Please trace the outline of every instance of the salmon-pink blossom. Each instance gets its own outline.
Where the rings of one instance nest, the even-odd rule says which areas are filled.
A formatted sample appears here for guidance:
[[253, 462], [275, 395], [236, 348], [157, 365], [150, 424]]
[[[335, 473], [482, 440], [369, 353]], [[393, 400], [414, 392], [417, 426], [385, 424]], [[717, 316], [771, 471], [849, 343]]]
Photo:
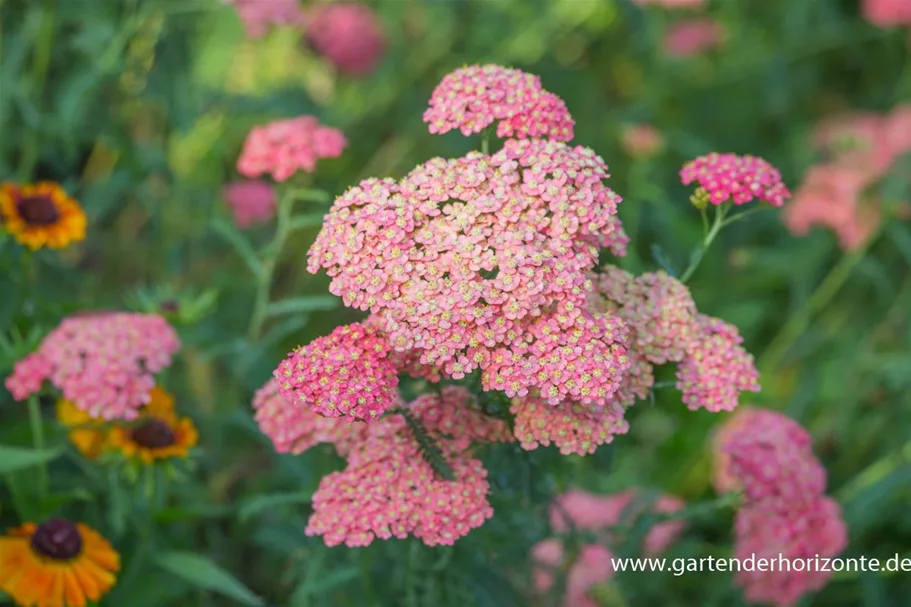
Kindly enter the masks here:
[[263, 433], [271, 439], [277, 452], [299, 454], [318, 444], [328, 443], [333, 444], [338, 454], [343, 456], [347, 454], [351, 445], [360, 443], [366, 435], [367, 424], [355, 422], [350, 418], [327, 417], [319, 414], [306, 404], [299, 401], [285, 398], [280, 392], [278, 382], [271, 378], [263, 387], [256, 391], [253, 401], [255, 419]]
[[64, 319], [59, 326], [46, 336], [37, 350], [17, 363], [13, 373], [4, 382], [16, 399], [21, 400], [38, 391], [45, 379], [60, 390], [64, 398], [93, 417], [108, 420], [119, 419], [130, 420], [136, 417], [138, 409], [149, 401], [151, 391], [155, 384], [154, 374], [169, 365], [180, 344], [177, 334], [164, 318], [159, 315], [111, 312], [77, 314]]
[[524, 450], [533, 450], [541, 446], [555, 445], [563, 455], [571, 454], [586, 455], [592, 454], [601, 445], [610, 443], [615, 436], [625, 434], [630, 426], [624, 418], [624, 408], [618, 404], [612, 403], [604, 407], [585, 406], [568, 400], [554, 406], [537, 396], [529, 396], [513, 398], [510, 410], [514, 415], [514, 433]]
[[740, 156], [729, 153], [711, 153], [697, 158], [686, 164], [680, 172], [681, 182], [686, 185], [696, 182], [705, 190], [711, 203], [718, 205], [730, 200], [737, 206], [758, 199], [780, 208], [790, 196], [778, 170], [768, 162], [760, 158], [748, 155]]
[[254, 178], [268, 173], [277, 181], [285, 181], [298, 171], [313, 173], [318, 159], [339, 157], [347, 145], [347, 141], [340, 131], [320, 124], [315, 116], [303, 116], [296, 118], [279, 120], [252, 129], [245, 142], [242, 153], [237, 163], [237, 171], [247, 177]]
[[224, 197], [226, 202], [232, 210], [234, 220], [238, 227], [246, 228], [257, 222], [267, 222], [273, 218], [275, 212], [276, 196], [274, 185], [264, 181], [241, 181], [227, 184], [224, 189]]
[[465, 137], [480, 132], [495, 122], [500, 121], [497, 136], [514, 138], [545, 137], [559, 141], [572, 140], [574, 122], [562, 100], [543, 89], [539, 77], [516, 69], [489, 64], [467, 66], [445, 76], [433, 92], [423, 117], [432, 134], [441, 134], [458, 129]]
[[[565, 594], [562, 607], [598, 607], [588, 593], [593, 586], [611, 580], [614, 575], [612, 561], [615, 555], [611, 548], [624, 540], [616, 531], [617, 526], [631, 526], [644, 512], [645, 500], [639, 501], [640, 493], [635, 489], [611, 495], [599, 495], [573, 489], [557, 497], [550, 509], [551, 526], [557, 533], [566, 534], [572, 530], [595, 532], [601, 535], [601, 543], [595, 544], [589, 543], [583, 544], [578, 554], [568, 563], [562, 539], [548, 538], [535, 545], [532, 550], [533, 570], [533, 585], [537, 593], [546, 593], [555, 583], [555, 572], [567, 570]], [[644, 541], [643, 552], [650, 557], [663, 552], [678, 538], [685, 528], [683, 519], [657, 523], [649, 531]], [[661, 494], [650, 506], [651, 513], [671, 514], [682, 509], [685, 503], [677, 497]]]
[[678, 366], [677, 375], [677, 388], [683, 391], [683, 402], [692, 410], [703, 408], [711, 412], [732, 411], [737, 407], [740, 394], [745, 391], [760, 392], [759, 377], [753, 357], [741, 347], [742, 339], [736, 327], [719, 319], [699, 314], [696, 319], [699, 330], [686, 356]]
[[701, 8], [705, 5], [707, 0], [633, 0], [634, 4], [641, 6], [659, 6], [666, 9], [680, 9]]
[[472, 397], [463, 387], [452, 387], [441, 396], [425, 395], [407, 407], [409, 414], [428, 428], [433, 428], [429, 433], [437, 442], [447, 463], [455, 475], [454, 481], [441, 478], [422, 454], [420, 445], [402, 415], [389, 415], [369, 426], [366, 438], [349, 452], [347, 468], [323, 477], [313, 499], [314, 512], [308, 523], [307, 535], [321, 535], [327, 545], [367, 546], [376, 539], [404, 538], [411, 534], [430, 546], [452, 544], [492, 516], [494, 512], [487, 500], [488, 491], [487, 472], [480, 461], [471, 457], [465, 449], [467, 442], [492, 439], [497, 440], [506, 436], [503, 421], [469, 416], [473, 421], [455, 422], [463, 416], [463, 407], [471, 407]]
[[336, 3], [317, 3], [307, 12], [306, 39], [311, 47], [335, 66], [340, 72], [357, 77], [364, 77], [372, 73], [382, 58], [386, 48], [385, 36], [383, 26], [372, 9], [367, 5], [354, 2], [338, 2]]
[[309, 407], [315, 412], [328, 417], [346, 417], [368, 421], [376, 420], [386, 409], [399, 404], [397, 368], [390, 356], [390, 345], [382, 334], [359, 323], [337, 327], [333, 332], [291, 352], [274, 372], [280, 393], [288, 400]]
[[539, 388], [554, 405], [569, 397], [583, 404], [605, 404], [618, 388], [628, 364], [625, 354], [625, 326], [612, 315], [591, 316], [587, 311], [588, 273], [597, 261], [598, 248], [606, 247], [623, 254], [627, 239], [616, 216], [619, 197], [602, 183], [608, 176], [606, 164], [589, 149], [532, 139], [508, 141], [493, 157], [474, 152], [452, 161], [437, 158], [420, 165], [401, 181], [369, 179], [337, 198], [309, 254], [308, 269], [312, 272], [325, 267], [332, 279], [329, 289], [349, 306], [373, 312], [396, 351], [421, 351], [421, 363], [435, 366], [456, 380], [480, 368], [485, 389], [498, 389], [514, 397]]
[[862, 13], [865, 19], [877, 26], [886, 28], [887, 27], [905, 25], [911, 25], [911, 3], [906, 0], [862, 0]]
[[795, 421], [778, 412], [758, 409], [743, 409], [731, 417], [721, 429], [715, 439], [716, 460], [715, 483], [717, 490], [722, 493], [738, 489], [743, 490], [747, 504], [761, 502], [771, 508], [779, 510], [809, 506], [825, 491], [826, 477], [824, 469], [812, 452], [812, 440], [808, 432]]
[[[832, 576], [832, 568], [817, 567], [816, 563], [824, 563], [840, 554], [847, 546], [847, 531], [840, 506], [829, 497], [816, 497], [812, 504], [798, 511], [779, 512], [758, 506], [747, 505], [737, 513], [735, 523], [734, 557], [742, 561], [752, 558], [776, 562], [775, 570], [755, 568], [751, 571], [743, 569], [735, 573], [735, 583], [744, 590], [745, 598], [752, 603], [770, 604], [776, 607], [792, 607], [806, 594], [818, 591], [826, 585]], [[805, 566], [798, 568], [793, 564], [800, 558]], [[789, 563], [790, 567], [777, 565], [783, 562]]]
[[223, 3], [233, 5], [244, 24], [248, 36], [252, 38], [260, 38], [266, 35], [271, 27], [275, 25], [286, 25], [300, 27], [305, 23], [300, 0], [222, 0]]
[[707, 18], [691, 19], [672, 23], [669, 27], [663, 42], [665, 51], [670, 57], [690, 57], [719, 46], [725, 35], [725, 30], [716, 20]]

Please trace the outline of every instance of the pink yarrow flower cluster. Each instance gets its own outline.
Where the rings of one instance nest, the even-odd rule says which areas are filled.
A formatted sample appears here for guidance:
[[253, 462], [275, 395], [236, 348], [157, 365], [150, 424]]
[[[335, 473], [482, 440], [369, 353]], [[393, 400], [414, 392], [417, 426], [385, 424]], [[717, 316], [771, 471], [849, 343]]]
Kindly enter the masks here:
[[263, 126], [255, 127], [248, 135], [237, 163], [237, 170], [246, 177], [255, 178], [265, 174], [271, 174], [276, 181], [285, 181], [298, 171], [313, 173], [318, 159], [339, 157], [347, 145], [347, 141], [340, 131], [320, 124], [317, 118], [312, 116], [303, 116], [297, 118], [278, 120]]
[[401, 181], [368, 179], [337, 199], [309, 253], [308, 268], [313, 273], [324, 267], [332, 279], [330, 291], [342, 297], [346, 306], [372, 311], [395, 351], [420, 351], [420, 361], [457, 380], [480, 368], [485, 390], [502, 390], [509, 396], [523, 396], [536, 389], [553, 405], [569, 398], [583, 404], [605, 405], [617, 390], [627, 367], [624, 324], [609, 314], [594, 316], [587, 311], [588, 273], [597, 261], [598, 248], [607, 247], [622, 255], [627, 239], [616, 216], [619, 197], [602, 183], [608, 176], [606, 164], [589, 149], [540, 140], [508, 140], [502, 150], [490, 157], [476, 152], [455, 160], [434, 159], [419, 166]]
[[866, 191], [891, 171], [899, 158], [911, 150], [911, 105], [901, 105], [884, 115], [861, 113], [838, 117], [825, 121], [817, 127], [814, 138], [817, 149], [825, 155], [825, 161], [809, 168], [782, 218], [787, 228], [796, 235], [805, 235], [815, 226], [825, 226], [835, 233], [842, 249], [854, 250], [862, 246], [878, 228], [884, 217], [882, 204]]
[[742, 205], [757, 199], [764, 201], [776, 207], [781, 207], [790, 196], [790, 192], [781, 179], [780, 172], [768, 162], [760, 158], [748, 155], [740, 156], [729, 153], [710, 153], [686, 164], [680, 172], [682, 184], [689, 185], [696, 182], [707, 195], [709, 202], [716, 205], [731, 201], [736, 205]]
[[226, 4], [233, 5], [244, 25], [248, 36], [252, 38], [261, 38], [267, 34], [273, 25], [286, 25], [300, 27], [304, 25], [304, 17], [300, 0], [221, 0]]
[[706, 0], [633, 0], [634, 4], [641, 6], [657, 6], [668, 9], [680, 9], [703, 8], [706, 3]]
[[573, 137], [574, 122], [562, 99], [544, 89], [538, 76], [497, 65], [488, 64], [464, 67], [445, 76], [433, 92], [423, 117], [432, 134], [442, 134], [456, 129], [466, 136], [478, 133], [498, 120], [497, 137], [509, 137], [519, 139], [544, 137], [558, 141], [570, 141]]
[[911, 3], [906, 0], [863, 0], [862, 5], [862, 11], [864, 18], [875, 25], [880, 27], [903, 26], [901, 25], [911, 26]]
[[343, 417], [371, 421], [376, 419], [385, 411], [398, 403], [398, 370], [390, 354], [391, 347], [385, 337], [376, 330], [357, 323], [337, 327], [333, 332], [291, 352], [274, 373], [280, 392], [286, 400], [306, 406], [318, 414], [329, 417]]
[[317, 52], [324, 57], [341, 72], [356, 77], [364, 77], [372, 73], [383, 56], [386, 46], [383, 26], [371, 8], [367, 5], [349, 2], [323, 3], [314, 5], [307, 14], [306, 41]]
[[[541, 541], [531, 550], [534, 564], [533, 585], [536, 592], [543, 594], [553, 587], [556, 581], [555, 572], [566, 570], [565, 596], [561, 606], [566, 607], [597, 607], [598, 603], [589, 595], [593, 587], [611, 580], [614, 575], [612, 560], [616, 557], [608, 545], [617, 545], [623, 538], [606, 530], [627, 522], [632, 523], [643, 514], [645, 504], [635, 489], [608, 496], [597, 495], [578, 490], [571, 490], [556, 499], [550, 510], [551, 525], [557, 533], [566, 534], [571, 530], [596, 532], [603, 536], [601, 543], [585, 543], [574, 557], [567, 555], [562, 538], [552, 538]], [[685, 522], [677, 520], [660, 523], [650, 529], [644, 541], [643, 552], [651, 558], [663, 552], [684, 532]], [[678, 498], [662, 494], [650, 507], [651, 512], [670, 514], [683, 509], [684, 503]]]
[[[838, 555], [847, 545], [847, 532], [838, 503], [825, 495], [825, 471], [812, 452], [811, 437], [799, 424], [777, 412], [745, 408], [730, 419], [717, 435], [715, 442], [716, 460], [715, 483], [719, 493], [742, 489], [745, 500], [735, 520], [735, 557], [776, 559], [781, 555], [789, 559], [830, 558]], [[791, 607], [806, 594], [817, 591], [827, 583], [832, 573], [809, 569], [799, 570], [773, 572], [739, 571], [735, 578], [750, 602], [771, 604], [780, 607]]]
[[647, 273], [637, 277], [614, 266], [607, 265], [596, 275], [593, 303], [596, 309], [612, 311], [623, 319], [631, 332], [629, 355], [631, 367], [620, 393], [622, 405], [627, 406], [647, 396], [654, 383], [653, 365], [677, 362], [677, 387], [683, 391], [683, 401], [692, 410], [703, 408], [712, 412], [731, 411], [737, 407], [742, 391], [758, 392], [760, 387], [753, 357], [742, 348], [742, 340], [736, 327], [718, 319], [699, 314], [687, 287], [664, 272]]
[[314, 512], [308, 523], [306, 534], [322, 536], [327, 545], [367, 546], [377, 539], [404, 538], [410, 535], [420, 539], [429, 546], [449, 545], [481, 525], [494, 514], [487, 498], [489, 488], [486, 471], [480, 461], [471, 457], [467, 447], [470, 443], [511, 439], [505, 422], [475, 413], [473, 396], [461, 387], [444, 387], [440, 395], [424, 395], [406, 407], [409, 416], [426, 427], [441, 449], [442, 456], [454, 474], [454, 480], [445, 480], [425, 459], [421, 445], [404, 417], [400, 415], [390, 415], [369, 426], [366, 437], [350, 449], [346, 469], [323, 477], [313, 499]]
[[690, 19], [673, 23], [669, 26], [663, 42], [665, 51], [670, 57], [691, 57], [719, 46], [724, 39], [726, 32], [722, 25], [713, 19], [706, 18]]
[[644, 159], [654, 156], [663, 150], [665, 146], [664, 138], [661, 132], [653, 126], [645, 124], [637, 124], [625, 127], [621, 133], [621, 144], [625, 153], [634, 158]]
[[242, 181], [227, 184], [224, 189], [224, 199], [232, 211], [234, 220], [238, 227], [247, 228], [255, 223], [268, 222], [274, 216], [276, 203], [276, 195], [274, 186], [270, 183], [263, 181]]
[[62, 392], [63, 397], [95, 418], [129, 420], [136, 417], [138, 409], [147, 403], [155, 383], [154, 374], [167, 367], [181, 345], [177, 334], [164, 318], [159, 315], [111, 312], [72, 315], [63, 320], [57, 328], [47, 335], [37, 350], [15, 364], [14, 372], [4, 382], [16, 400], [22, 400], [39, 391], [44, 381], [48, 381]]

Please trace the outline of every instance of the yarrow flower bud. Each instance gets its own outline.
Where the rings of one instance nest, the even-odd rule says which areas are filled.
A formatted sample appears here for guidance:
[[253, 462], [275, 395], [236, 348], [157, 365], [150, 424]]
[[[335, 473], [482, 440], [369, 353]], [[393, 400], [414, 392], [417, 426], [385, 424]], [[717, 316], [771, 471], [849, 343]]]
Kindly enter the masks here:
[[390, 345], [378, 331], [356, 323], [335, 328], [333, 332], [291, 352], [274, 373], [280, 393], [288, 400], [309, 407], [315, 412], [328, 417], [347, 417], [369, 421], [377, 419], [383, 412], [399, 403], [397, 369], [390, 357]]
[[[838, 555], [846, 546], [847, 534], [840, 507], [824, 494], [826, 483], [825, 470], [812, 453], [810, 434], [793, 420], [777, 412], [746, 408], [737, 413], [721, 429], [715, 437], [715, 485], [719, 492], [743, 489], [744, 504], [737, 514], [735, 522], [735, 557], [776, 559], [782, 556], [787, 559], [830, 558]], [[820, 589], [830, 577], [832, 573], [808, 567], [801, 570], [751, 571], [742, 570], [734, 577], [750, 602], [770, 603], [779, 607], [791, 607], [805, 594]]]
[[244, 144], [242, 153], [237, 163], [237, 171], [247, 177], [254, 178], [269, 173], [277, 181], [285, 181], [298, 171], [311, 173], [315, 170], [317, 159], [339, 157], [348, 143], [340, 130], [321, 125], [315, 116], [303, 116], [297, 118], [278, 120], [251, 130]]
[[261, 38], [267, 34], [271, 26], [278, 25], [302, 26], [304, 21], [300, 1], [296, 0], [222, 0], [223, 3], [233, 5], [244, 24], [247, 35], [251, 38]]
[[407, 407], [408, 413], [424, 426], [438, 443], [448, 464], [456, 475], [453, 481], [440, 479], [422, 452], [421, 445], [401, 415], [390, 415], [369, 426], [367, 436], [349, 452], [347, 469], [324, 476], [313, 498], [314, 513], [308, 522], [307, 535], [322, 535], [327, 545], [367, 546], [375, 539], [404, 538], [411, 534], [430, 546], [452, 544], [492, 516], [493, 512], [486, 498], [489, 488], [486, 471], [479, 460], [469, 457], [464, 448], [469, 441], [490, 439], [501, 440], [509, 435], [504, 422], [470, 414], [466, 419], [464, 407], [471, 407], [472, 398], [463, 388], [449, 387], [441, 396], [425, 395]]
[[164, 318], [158, 315], [111, 312], [78, 314], [64, 319], [56, 329], [47, 335], [37, 350], [18, 362], [5, 384], [17, 400], [22, 400], [37, 392], [46, 379], [62, 392], [64, 398], [93, 417], [107, 420], [120, 419], [131, 420], [137, 416], [137, 410], [149, 400], [151, 391], [155, 384], [154, 374], [169, 365], [180, 344], [177, 334]]
[[740, 156], [729, 153], [724, 154], [710, 153], [686, 164], [680, 172], [681, 182], [686, 185], [696, 182], [707, 191], [709, 202], [718, 205], [730, 200], [736, 205], [741, 205], [757, 199], [767, 202], [773, 206], [781, 207], [790, 196], [790, 192], [781, 180], [781, 176], [778, 170], [765, 160], [750, 155]]
[[574, 123], [562, 99], [542, 88], [539, 77], [519, 70], [490, 64], [467, 66], [446, 75], [433, 92], [423, 118], [432, 134], [442, 134], [458, 128], [465, 137], [477, 133], [499, 120], [497, 135], [502, 138], [511, 137], [516, 139], [546, 137], [558, 141], [572, 140]]

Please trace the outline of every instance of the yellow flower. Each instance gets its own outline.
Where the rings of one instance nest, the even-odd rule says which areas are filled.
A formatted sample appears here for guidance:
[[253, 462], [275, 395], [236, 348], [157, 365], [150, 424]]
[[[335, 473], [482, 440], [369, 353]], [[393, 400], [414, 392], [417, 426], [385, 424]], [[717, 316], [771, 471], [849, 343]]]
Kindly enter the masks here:
[[42, 182], [20, 186], [6, 182], [0, 185], [0, 221], [5, 229], [22, 244], [34, 250], [45, 246], [56, 249], [63, 248], [74, 242], [85, 240], [87, 219], [85, 213], [79, 204], [67, 195], [59, 185], [53, 182]]
[[120, 556], [105, 538], [85, 524], [71, 522], [64, 519], [51, 519], [42, 524], [28, 523], [8, 531], [5, 536], [0, 536], [0, 590], [7, 594], [15, 603], [23, 607], [85, 607], [89, 601], [97, 601], [114, 586], [120, 566]]
[[94, 459], [100, 456], [105, 447], [107, 441], [108, 429], [105, 425], [105, 420], [93, 417], [86, 412], [79, 409], [71, 402], [61, 398], [57, 403], [56, 412], [57, 419], [60, 424], [71, 429], [68, 434], [69, 439], [80, 453], [87, 458]]
[[152, 399], [140, 412], [137, 420], [129, 426], [118, 425], [112, 428], [110, 436], [110, 445], [128, 458], [137, 458], [148, 465], [159, 459], [166, 459], [179, 457], [184, 458], [188, 456], [190, 448], [196, 445], [198, 440], [198, 433], [192, 419], [178, 417], [174, 410], [173, 397], [157, 387], [153, 392]]

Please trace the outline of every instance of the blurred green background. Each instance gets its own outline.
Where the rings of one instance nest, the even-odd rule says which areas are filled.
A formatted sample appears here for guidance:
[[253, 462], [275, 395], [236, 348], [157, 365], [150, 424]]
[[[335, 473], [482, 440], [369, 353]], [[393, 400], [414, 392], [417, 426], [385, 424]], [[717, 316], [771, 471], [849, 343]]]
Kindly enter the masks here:
[[[272, 605], [525, 605], [529, 547], [547, 534], [545, 510], [553, 491], [573, 485], [606, 492], [637, 486], [659, 488], [691, 500], [711, 499], [707, 440], [720, 415], [688, 412], [672, 389], [630, 410], [631, 431], [590, 458], [559, 457], [549, 449], [518, 456], [505, 446], [485, 453], [494, 479], [496, 518], [452, 548], [429, 549], [415, 542], [378, 542], [366, 549], [324, 548], [320, 539], [304, 537], [308, 495], [324, 473], [339, 464], [321, 448], [298, 457], [276, 456], [251, 419], [250, 398], [289, 349], [361, 316], [343, 308], [276, 319], [256, 346], [240, 340], [253, 300], [242, 260], [211, 228], [229, 216], [220, 192], [224, 183], [239, 178], [233, 166], [249, 128], [273, 119], [311, 113], [345, 133], [350, 146], [340, 159], [320, 162], [313, 184], [338, 195], [364, 176], [399, 176], [430, 157], [460, 155], [480, 144], [457, 134], [430, 136], [420, 116], [441, 77], [466, 63], [500, 63], [540, 75], [544, 86], [564, 99], [576, 122], [576, 143], [591, 147], [607, 161], [633, 247], [621, 264], [635, 273], [656, 268], [654, 250], [681, 268], [702, 228], [676, 173], [686, 160], [713, 150], [755, 154], [775, 163], [793, 190], [816, 157], [809, 136], [820, 119], [846, 111], [884, 111], [911, 99], [911, 62], [907, 29], [880, 29], [862, 20], [855, 0], [717, 0], [706, 9], [728, 32], [718, 49], [687, 58], [668, 57], [661, 44], [668, 26], [686, 15], [614, 0], [394, 0], [370, 2], [386, 30], [387, 50], [377, 70], [363, 81], [346, 78], [306, 47], [295, 28], [278, 28], [263, 40], [249, 40], [233, 8], [214, 0], [0, 0], [0, 177], [59, 180], [84, 205], [90, 217], [88, 239], [60, 254], [43, 253], [37, 308], [26, 307], [13, 277], [17, 254], [11, 242], [1, 243], [5, 266], [0, 282], [0, 331], [52, 328], [64, 313], [88, 307], [150, 309], [172, 297], [217, 296], [200, 320], [182, 327], [183, 355], [166, 380], [200, 426], [202, 455], [192, 482], [182, 483], [158, 526], [152, 549], [183, 548], [207, 554]], [[809, 427], [851, 529], [848, 556], [888, 557], [911, 550], [911, 448], [911, 322], [911, 226], [890, 219], [863, 251], [843, 254], [827, 230], [796, 239], [772, 212], [757, 215], [725, 231], [690, 283], [701, 311], [737, 325], [761, 367], [763, 391], [743, 402], [785, 412]], [[682, 576], [630, 573], [617, 577], [619, 590], [605, 605], [739, 605], [741, 598], [725, 572]], [[118, 586], [106, 604], [137, 606], [237, 604], [149, 566]], [[907, 605], [911, 594], [908, 575], [854, 574], [840, 576], [805, 605]], [[327, 278], [306, 273], [306, 252], [318, 228], [298, 232], [279, 265], [273, 298], [326, 293]], [[730, 511], [699, 518], [667, 557], [729, 554]], [[625, 125], [649, 123], [664, 133], [668, 147], [653, 159], [633, 159], [620, 146]], [[0, 441], [27, 437], [27, 424], [5, 392], [0, 398]], [[108, 497], [74, 507], [102, 528], [112, 509]], [[128, 561], [139, 540], [128, 530], [116, 542]], [[908, 197], [908, 171], [896, 176], [898, 196]], [[263, 225], [248, 234], [256, 243], [267, 240], [271, 228]], [[0, 522], [17, 522], [5, 508]]]

